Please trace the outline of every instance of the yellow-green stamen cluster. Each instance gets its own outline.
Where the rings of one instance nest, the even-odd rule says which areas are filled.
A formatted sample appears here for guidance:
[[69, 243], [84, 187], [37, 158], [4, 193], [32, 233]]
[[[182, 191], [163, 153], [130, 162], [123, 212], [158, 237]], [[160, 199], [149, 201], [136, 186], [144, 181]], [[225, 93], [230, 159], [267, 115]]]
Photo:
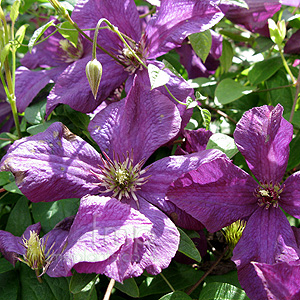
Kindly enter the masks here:
[[226, 258], [228, 258], [232, 256], [232, 254], [233, 250], [240, 239], [242, 235], [244, 229], [246, 225], [246, 222], [242, 220], [238, 220], [230, 225], [224, 228], [223, 227], [223, 232], [226, 242], [228, 246], [228, 252], [226, 256]]
[[116, 198], [120, 201], [124, 197], [128, 199], [131, 197], [136, 201], [138, 208], [139, 206], [138, 199], [135, 193], [139, 190], [141, 186], [147, 182], [147, 179], [151, 176], [141, 177], [149, 168], [142, 170], [141, 169], [144, 163], [144, 159], [137, 164], [133, 166], [133, 158], [127, 152], [127, 157], [124, 156], [123, 163], [119, 158], [111, 160], [108, 156], [104, 153], [106, 160], [102, 159], [103, 166], [99, 166], [102, 174], [99, 174], [92, 172], [100, 181], [99, 185], [106, 189], [100, 192], [107, 193], [112, 192], [112, 197]]
[[278, 201], [280, 198], [280, 193], [283, 191], [284, 187], [283, 185], [281, 188], [280, 184], [273, 184], [271, 181], [270, 183], [266, 183], [260, 184], [260, 185], [255, 191], [254, 195], [258, 198], [258, 202], [259, 206], [265, 206], [265, 209], [267, 209], [271, 206], [275, 208], [278, 208]]
[[34, 231], [30, 231], [30, 235], [29, 239], [27, 239], [23, 236], [22, 242], [23, 242], [22, 246], [26, 249], [26, 253], [23, 256], [23, 258], [18, 258], [20, 261], [28, 265], [31, 269], [36, 271], [36, 275], [42, 268], [43, 271], [41, 275], [45, 273], [46, 269], [51, 261], [52, 257], [52, 253], [51, 255], [50, 252], [54, 244], [51, 246], [49, 250], [45, 254], [46, 243], [47, 242], [42, 239], [44, 238], [39, 238], [38, 234]]

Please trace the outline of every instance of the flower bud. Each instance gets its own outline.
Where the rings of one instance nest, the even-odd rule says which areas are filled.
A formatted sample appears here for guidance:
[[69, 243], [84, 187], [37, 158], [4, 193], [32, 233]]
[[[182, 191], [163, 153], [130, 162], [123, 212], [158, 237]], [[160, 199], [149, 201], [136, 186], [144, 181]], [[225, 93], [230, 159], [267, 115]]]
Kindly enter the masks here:
[[56, 0], [49, 0], [49, 1], [54, 8], [57, 12], [59, 15], [64, 16], [68, 14], [66, 9]]
[[102, 74], [102, 65], [96, 58], [91, 61], [88, 62], [86, 66], [86, 75], [88, 80], [93, 94], [95, 99], [96, 99], [98, 90], [99, 87]]

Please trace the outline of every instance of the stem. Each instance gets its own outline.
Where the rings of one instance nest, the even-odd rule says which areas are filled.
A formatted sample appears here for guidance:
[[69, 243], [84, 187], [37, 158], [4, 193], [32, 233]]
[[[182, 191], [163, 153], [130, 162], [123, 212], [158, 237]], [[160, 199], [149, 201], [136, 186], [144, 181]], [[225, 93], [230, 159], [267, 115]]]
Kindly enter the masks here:
[[39, 278], [40, 273], [39, 275], [39, 270], [35, 269], [35, 273], [38, 281], [40, 282], [38, 283], [42, 283], [42, 280], [40, 276]]
[[182, 102], [177, 99], [171, 92], [168, 88], [167, 85], [164, 85], [165, 88], [172, 98], [178, 103], [182, 105], [187, 106], [187, 103]]
[[298, 76], [296, 84], [296, 90], [293, 104], [289, 120], [290, 124], [291, 123], [293, 118], [297, 102], [299, 93], [300, 91], [300, 68], [299, 70]]
[[[79, 28], [77, 24], [73, 21], [69, 15], [70, 14], [68, 14], [64, 16], [77, 31], [81, 33], [85, 38], [92, 42], [93, 42], [93, 40]], [[102, 47], [97, 43], [97, 47], [108, 55], [116, 61], [124, 66], [124, 64], [117, 58], [105, 49]]]
[[256, 90], [251, 93], [269, 92], [267, 91], [269, 91], [281, 89], [292, 87], [296, 86], [294, 85], [296, 84], [288, 84], [290, 85], [286, 85], [272, 88], [268, 89], [260, 90]]
[[111, 279], [108, 286], [105, 294], [103, 300], [109, 300], [113, 287], [115, 283], [115, 280], [113, 279]]
[[285, 58], [283, 54], [283, 50], [282, 48], [278, 46], [279, 48], [279, 52], [285, 68], [287, 72], [290, 76], [294, 85], [295, 85], [296, 81], [289, 67]]
[[175, 292], [175, 290], [165, 276], [161, 273], [160, 274], [161, 276], [170, 288], [172, 291], [173, 292]]
[[228, 247], [226, 247], [222, 254], [220, 256], [211, 267], [199, 280], [198, 282], [188, 290], [186, 292], [187, 295], [190, 295], [203, 281], [213, 270], [219, 263], [227, 252], [228, 251]]
[[143, 18], [147, 17], [147, 16], [152, 14], [156, 12], [156, 7], [153, 8], [147, 13], [140, 15], [139, 18]]

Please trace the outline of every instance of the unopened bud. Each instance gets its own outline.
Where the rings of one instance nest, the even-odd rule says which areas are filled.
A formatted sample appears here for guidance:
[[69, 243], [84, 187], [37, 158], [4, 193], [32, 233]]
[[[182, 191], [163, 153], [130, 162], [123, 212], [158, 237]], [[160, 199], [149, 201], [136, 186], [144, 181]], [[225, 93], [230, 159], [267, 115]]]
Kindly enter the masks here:
[[268, 24], [269, 28], [270, 36], [273, 42], [279, 46], [281, 46], [286, 34], [286, 25], [284, 20], [282, 20], [276, 24], [274, 20], [270, 19], [268, 19]]
[[86, 75], [88, 80], [93, 94], [95, 99], [96, 99], [99, 86], [102, 75], [102, 65], [96, 58], [91, 61], [88, 62], [86, 66]]
[[54, 0], [49, 0], [49, 1], [54, 8], [57, 12], [59, 15], [64, 16], [68, 14], [66, 9], [58, 2], [60, 1]]

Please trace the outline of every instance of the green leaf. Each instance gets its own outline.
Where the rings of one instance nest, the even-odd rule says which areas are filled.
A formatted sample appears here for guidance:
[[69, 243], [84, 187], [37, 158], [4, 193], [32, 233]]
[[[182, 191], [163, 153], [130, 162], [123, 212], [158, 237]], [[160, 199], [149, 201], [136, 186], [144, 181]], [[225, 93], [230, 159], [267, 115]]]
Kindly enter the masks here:
[[20, 47], [24, 39], [27, 27], [30, 25], [27, 24], [25, 24], [21, 26], [17, 31], [15, 35], [15, 40], [17, 41], [17, 45], [14, 47], [18, 48]]
[[269, 20], [268, 18], [268, 24], [270, 35], [272, 41], [279, 46], [281, 46], [286, 34], [286, 29], [285, 22], [286, 21], [282, 20], [276, 24], [274, 20], [270, 18]]
[[158, 300], [192, 300], [192, 298], [185, 293], [181, 291], [174, 291], [176, 292], [172, 292], [166, 295], [165, 295]]
[[23, 194], [18, 187], [15, 182], [16, 181], [14, 181], [2, 187], [7, 191], [8, 191], [12, 193], [16, 193], [22, 195], [23, 195]]
[[42, 278], [43, 282], [39, 283], [37, 279], [34, 271], [30, 269], [27, 265], [21, 264], [20, 272], [21, 286], [21, 300], [43, 300], [47, 299], [56, 300], [72, 300], [72, 296], [68, 289], [69, 285], [68, 283], [68, 279], [63, 277], [57, 278], [49, 277], [46, 273]]
[[22, 236], [27, 227], [31, 225], [32, 223], [31, 217], [28, 205], [28, 199], [24, 196], [18, 200], [18, 201], [12, 210], [9, 216], [5, 230], [10, 232], [11, 233], [16, 236]]
[[136, 298], [140, 297], [139, 296], [139, 289], [133, 277], [128, 279], [124, 280], [123, 284], [122, 284], [118, 282], [115, 283], [114, 287], [131, 297]]
[[61, 35], [66, 39], [69, 40], [74, 47], [77, 47], [78, 39], [78, 32], [67, 20], [59, 25], [59, 29], [58, 30]]
[[34, 135], [38, 133], [43, 132], [52, 124], [55, 122], [57, 122], [57, 120], [52, 119], [49, 121], [45, 122], [41, 124], [31, 126], [27, 128], [27, 132], [31, 134], [32, 135]]
[[97, 275], [98, 274], [93, 273], [89, 274], [82, 273], [78, 273], [75, 271], [74, 271], [70, 281], [69, 288], [70, 292], [74, 294], [79, 293], [91, 282], [94, 280]]
[[36, 30], [35, 31], [30, 39], [28, 45], [29, 51], [31, 54], [32, 49], [34, 46], [34, 45], [44, 33], [50, 26], [54, 25], [54, 20], [52, 20], [50, 21]]
[[220, 62], [223, 72], [227, 72], [231, 66], [233, 57], [233, 50], [231, 44], [227, 40], [223, 39], [222, 46], [222, 54], [220, 58]]
[[18, 298], [18, 294], [20, 286], [19, 277], [18, 279], [17, 272], [15, 271], [11, 271], [4, 273], [0, 274], [0, 300], [17, 300]]
[[25, 113], [25, 118], [30, 124], [34, 124], [36, 125], [40, 123], [44, 120], [46, 108], [46, 104], [47, 100], [46, 99], [42, 101], [41, 101], [30, 106], [26, 108]]
[[14, 181], [14, 177], [12, 176], [11, 172], [1, 171], [0, 174], [0, 186], [2, 186], [11, 182]]
[[211, 112], [210, 114], [209, 110], [205, 109], [202, 108], [198, 106], [198, 107], [200, 110], [201, 114], [206, 130], [209, 130], [209, 128], [211, 120]]
[[229, 158], [232, 158], [237, 152], [238, 154], [238, 150], [235, 144], [234, 139], [229, 136], [225, 134], [219, 133], [214, 133], [210, 138], [207, 144], [206, 149], [218, 149], [225, 153]]
[[269, 59], [256, 63], [252, 68], [251, 68], [248, 74], [249, 82], [250, 80], [251, 84], [255, 86], [260, 83], [266, 80], [276, 73], [283, 65], [282, 61], [280, 57], [274, 57]]
[[192, 34], [188, 37], [191, 43], [191, 45], [193, 49], [196, 53], [202, 60], [205, 63], [207, 57], [210, 51], [212, 44], [212, 38], [210, 30], [205, 30], [207, 31]]
[[[294, 139], [293, 137], [293, 139], [290, 144], [290, 153], [287, 167], [287, 171], [289, 171], [296, 167], [300, 164], [300, 157], [299, 153], [300, 145], [300, 130]], [[300, 118], [300, 115], [299, 116]]]
[[247, 94], [251, 93], [254, 89], [253, 87], [245, 87], [240, 84], [240, 83], [229, 78], [227, 78], [223, 80], [217, 85], [215, 92], [215, 96], [216, 100], [222, 104], [227, 104], [234, 101]]
[[93, 285], [92, 290], [83, 291], [79, 293], [74, 294], [73, 296], [73, 300], [95, 300], [99, 299], [97, 297], [97, 292], [95, 287]]
[[2, 67], [3, 65], [3, 64], [11, 49], [11, 44], [9, 43], [5, 45], [4, 48], [2, 48], [0, 56], [1, 62]]
[[[293, 103], [294, 93], [294, 88], [290, 87], [288, 88], [279, 89], [268, 91], [268, 95], [270, 96], [271, 103], [274, 107], [275, 106], [279, 103], [284, 107], [284, 113], [290, 113], [292, 109]], [[267, 80], [265, 82], [267, 89], [270, 89], [282, 86], [284, 86], [290, 84], [285, 71], [282, 67], [281, 69], [277, 71], [274, 75]]]
[[[203, 271], [193, 269], [192, 266], [175, 263], [172, 263], [167, 269], [163, 270], [163, 274], [171, 284], [175, 290], [179, 290], [184, 289], [191, 286], [197, 282], [201, 278], [204, 273]], [[159, 274], [155, 277], [147, 277], [142, 283], [139, 288], [140, 292], [140, 298], [150, 295], [166, 293], [171, 292], [171, 290], [164, 280]]]
[[10, 15], [10, 19], [11, 17], [12, 22], [15, 22], [19, 14], [20, 2], [20, 0], [15, 0], [11, 8]]
[[203, 288], [200, 295], [199, 300], [249, 300], [249, 299], [246, 294], [243, 290], [236, 287], [227, 283], [207, 283]]
[[44, 231], [47, 232], [51, 230], [54, 226], [65, 218], [76, 214], [79, 206], [79, 199], [76, 198], [72, 199], [65, 199], [53, 202], [46, 202], [32, 203], [32, 213], [35, 224], [37, 222], [41, 222], [41, 225]]
[[192, 240], [190, 238], [182, 229], [178, 228], [177, 228], [180, 233], [180, 242], [179, 246], [178, 251], [195, 260], [195, 261], [199, 262], [201, 261], [201, 257], [199, 252]]
[[161, 70], [156, 66], [152, 64], [149, 64], [148, 67], [148, 72], [150, 80], [151, 86], [151, 90], [153, 89], [164, 85], [167, 84], [170, 78], [169, 73], [168, 75], [165, 71]]
[[68, 106], [69, 105], [65, 105], [64, 108], [64, 113], [74, 125], [82, 130], [87, 130], [90, 121], [90, 117], [87, 115], [83, 113], [76, 111]]
[[13, 270], [14, 268], [12, 264], [4, 258], [0, 258], [0, 274]]

